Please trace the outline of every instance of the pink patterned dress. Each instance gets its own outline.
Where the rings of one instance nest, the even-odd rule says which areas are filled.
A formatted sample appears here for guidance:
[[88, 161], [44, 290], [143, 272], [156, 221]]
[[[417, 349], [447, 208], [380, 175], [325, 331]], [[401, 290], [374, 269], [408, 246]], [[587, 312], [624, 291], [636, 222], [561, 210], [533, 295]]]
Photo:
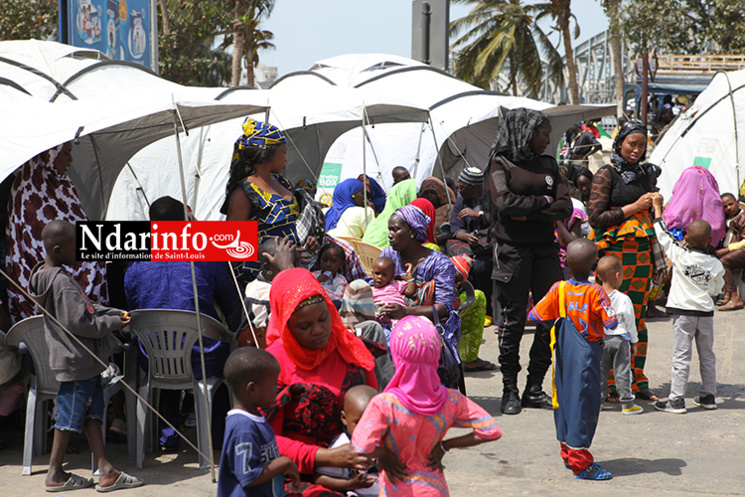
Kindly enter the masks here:
[[393, 393], [382, 393], [372, 399], [355, 429], [352, 439], [353, 447], [362, 454], [373, 452], [377, 446], [384, 446], [394, 453], [405, 464], [410, 477], [406, 482], [395, 485], [388, 479], [384, 470], [380, 474], [379, 484], [381, 496], [413, 496], [422, 497], [449, 496], [448, 488], [442, 471], [431, 471], [426, 465], [428, 456], [444, 437], [450, 427], [471, 428], [477, 436], [485, 440], [495, 440], [501, 437], [502, 433], [494, 418], [481, 407], [456, 390], [448, 389], [449, 397], [442, 412], [434, 416], [426, 416], [414, 413], [406, 408]]

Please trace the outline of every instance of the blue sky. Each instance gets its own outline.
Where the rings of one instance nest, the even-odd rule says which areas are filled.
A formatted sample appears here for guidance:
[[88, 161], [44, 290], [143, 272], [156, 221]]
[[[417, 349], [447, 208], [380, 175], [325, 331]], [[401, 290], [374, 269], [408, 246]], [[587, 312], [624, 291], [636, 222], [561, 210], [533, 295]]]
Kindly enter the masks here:
[[[260, 52], [260, 63], [278, 67], [280, 75], [294, 71], [308, 69], [314, 61], [349, 53], [386, 53], [411, 57], [411, 31], [412, 1], [405, 0], [277, 0], [273, 13], [262, 25], [274, 33], [276, 50]], [[572, 4], [572, 10], [578, 19], [582, 34], [573, 44], [577, 44], [607, 29], [607, 19], [598, 0], [574, 0]], [[451, 7], [451, 21], [461, 17], [468, 13], [470, 6], [454, 3]], [[559, 41], [555, 34], [552, 38], [555, 44]]]

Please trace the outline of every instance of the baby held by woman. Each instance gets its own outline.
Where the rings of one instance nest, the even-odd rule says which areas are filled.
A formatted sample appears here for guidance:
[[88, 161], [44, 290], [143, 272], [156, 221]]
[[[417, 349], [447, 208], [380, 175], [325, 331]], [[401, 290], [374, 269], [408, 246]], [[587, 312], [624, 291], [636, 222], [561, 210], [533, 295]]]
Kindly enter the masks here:
[[[410, 263], [405, 265], [406, 274], [405, 272], [406, 279], [404, 280], [399, 276], [394, 275], [395, 269], [395, 263], [391, 258], [385, 257], [379, 257], [375, 262], [373, 266], [373, 292], [374, 302], [377, 309], [388, 303], [395, 303], [405, 307], [407, 305], [403, 297], [413, 297], [417, 291], [416, 283], [412, 273], [412, 267]], [[378, 315], [378, 321], [384, 324], [391, 324], [390, 317], [383, 315]]]

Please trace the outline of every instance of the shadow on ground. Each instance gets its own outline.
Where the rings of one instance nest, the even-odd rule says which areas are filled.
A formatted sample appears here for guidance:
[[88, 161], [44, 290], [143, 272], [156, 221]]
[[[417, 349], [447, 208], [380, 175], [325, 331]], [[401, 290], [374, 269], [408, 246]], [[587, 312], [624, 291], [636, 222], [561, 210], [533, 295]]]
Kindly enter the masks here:
[[606, 460], [602, 461], [602, 467], [612, 473], [614, 477], [656, 473], [665, 473], [672, 476], [680, 476], [682, 473], [682, 468], [688, 465], [683, 459], [670, 458], [649, 460], [637, 458], [620, 458], [622, 459]]

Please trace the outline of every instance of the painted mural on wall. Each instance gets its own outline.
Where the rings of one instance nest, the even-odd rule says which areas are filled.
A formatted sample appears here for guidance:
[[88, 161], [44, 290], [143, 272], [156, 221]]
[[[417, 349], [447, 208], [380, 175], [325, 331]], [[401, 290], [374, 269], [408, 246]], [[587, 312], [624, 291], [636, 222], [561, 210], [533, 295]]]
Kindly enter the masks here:
[[151, 7], [150, 0], [68, 0], [67, 4], [68, 12], [70, 43], [74, 46], [97, 49], [113, 59], [134, 62], [151, 68], [151, 41], [150, 37]]

